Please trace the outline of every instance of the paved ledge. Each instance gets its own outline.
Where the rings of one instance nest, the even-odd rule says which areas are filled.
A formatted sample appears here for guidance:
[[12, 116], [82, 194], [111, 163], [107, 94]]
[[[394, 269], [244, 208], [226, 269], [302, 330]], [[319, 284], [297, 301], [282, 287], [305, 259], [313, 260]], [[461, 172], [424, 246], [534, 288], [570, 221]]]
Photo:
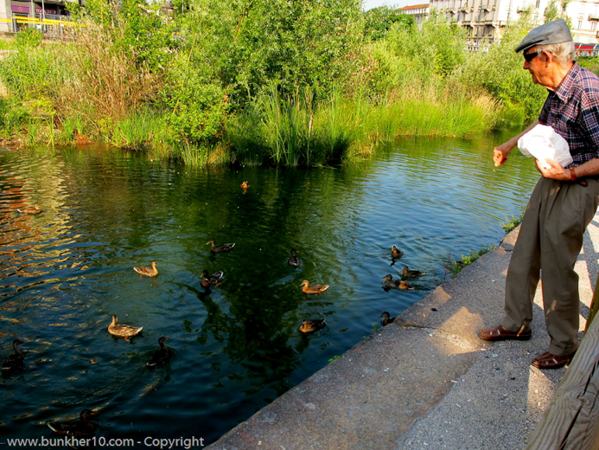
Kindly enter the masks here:
[[[546, 409], [559, 382], [567, 370], [541, 371], [529, 365], [533, 355], [546, 351], [549, 341], [545, 330], [539, 290], [535, 299], [535, 313], [532, 325], [533, 338], [526, 342], [507, 341], [490, 344], [479, 340], [475, 332], [483, 326], [496, 324], [502, 317], [505, 276], [518, 229], [508, 235], [497, 250], [488, 253], [400, 315], [395, 321], [359, 343], [340, 357], [236, 427], [207, 448], [229, 450], [284, 449], [288, 450], [391, 449], [523, 449]], [[575, 267], [580, 276], [581, 312], [586, 316], [598, 270], [599, 216], [595, 216], [585, 236], [584, 248]], [[586, 326], [582, 316], [581, 331]]]

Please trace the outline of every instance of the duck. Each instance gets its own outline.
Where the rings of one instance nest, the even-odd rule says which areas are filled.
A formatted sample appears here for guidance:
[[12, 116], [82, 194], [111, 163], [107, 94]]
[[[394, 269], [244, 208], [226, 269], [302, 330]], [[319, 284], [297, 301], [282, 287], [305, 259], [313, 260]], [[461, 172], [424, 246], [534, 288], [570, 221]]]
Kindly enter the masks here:
[[25, 343], [18, 339], [13, 339], [13, 345], [14, 353], [6, 357], [3, 361], [1, 368], [2, 372], [5, 373], [11, 372], [15, 370], [21, 370], [24, 366], [24, 356], [19, 349], [19, 345]]
[[314, 285], [310, 286], [308, 280], [304, 280], [300, 286], [302, 287], [302, 291], [306, 294], [313, 294], [318, 295], [326, 291], [329, 287], [329, 285]]
[[108, 328], [109, 333], [115, 336], [124, 337], [125, 341], [129, 341], [129, 338], [134, 337], [142, 331], [143, 327], [135, 327], [128, 325], [118, 323], [118, 319], [116, 315], [112, 315], [112, 321]]
[[383, 322], [382, 320], [383, 326], [385, 326], [391, 323], [395, 320], [395, 317], [391, 318], [389, 312], [385, 311], [386, 312], [383, 312], [379, 318], [383, 318]]
[[212, 237], [206, 244], [211, 244], [211, 249], [210, 249], [213, 253], [226, 252], [231, 252], [233, 248], [235, 245], [235, 243], [227, 243], [216, 246], [215, 245], [215, 241]]
[[208, 274], [207, 270], [203, 270], [201, 284], [202, 287], [207, 288], [220, 285], [221, 280], [225, 272], [221, 271], [217, 272], [212, 275]]
[[388, 274], [387, 275], [383, 277], [384, 283], [383, 281], [384, 287], [385, 288], [395, 288], [405, 290], [410, 289], [410, 287], [409, 283], [403, 280], [398, 280], [400, 279], [394, 280], [392, 276], [393, 275]]
[[145, 366], [150, 367], [155, 367], [155, 366], [167, 363], [171, 357], [171, 351], [164, 344], [164, 342], [169, 339], [166, 337], [160, 337], [158, 341], [160, 348], [154, 352], [150, 359]]
[[408, 269], [408, 266], [405, 266], [402, 271], [402, 277], [405, 278], [416, 278], [426, 274], [427, 273], [423, 272], [416, 270], [412, 270]]
[[151, 267], [134, 267], [133, 270], [140, 274], [142, 276], [144, 276], [153, 277], [158, 275], [158, 271], [156, 267], [157, 265], [153, 260], [151, 264], [153, 266]]
[[397, 248], [398, 247], [394, 245], [392, 246], [391, 255], [393, 259], [399, 259], [403, 256], [403, 252]]
[[35, 206], [31, 206], [23, 208], [22, 210], [20, 209], [16, 210], [24, 214], [36, 215], [41, 213], [43, 212], [41, 208], [38, 204], [33, 205]]
[[80, 420], [75, 423], [54, 423], [50, 422], [46, 424], [53, 432], [60, 435], [78, 437], [76, 438], [94, 437], [96, 430], [96, 425], [90, 421], [91, 417], [95, 416], [94, 411], [85, 408], [80, 414]]
[[296, 255], [296, 251], [293, 247], [291, 250], [291, 255], [288, 260], [288, 264], [294, 267], [298, 268], [301, 266], [302, 262]]
[[326, 326], [325, 319], [323, 318], [324, 319], [307, 320], [303, 320], [303, 322], [299, 329], [302, 333], [311, 333], [320, 330]]
[[250, 187], [250, 185], [248, 181], [243, 181], [241, 185], [241, 188], [246, 189]]

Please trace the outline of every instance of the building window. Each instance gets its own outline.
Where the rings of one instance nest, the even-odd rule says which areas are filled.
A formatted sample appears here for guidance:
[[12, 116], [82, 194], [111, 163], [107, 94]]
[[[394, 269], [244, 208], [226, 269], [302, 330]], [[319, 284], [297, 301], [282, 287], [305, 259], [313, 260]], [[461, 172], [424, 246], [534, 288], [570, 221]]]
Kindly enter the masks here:
[[591, 21], [591, 31], [596, 31], [596, 25], [597, 25], [596, 21]]
[[579, 30], [582, 29], [582, 20], [579, 20], [578, 23], [578, 28]]

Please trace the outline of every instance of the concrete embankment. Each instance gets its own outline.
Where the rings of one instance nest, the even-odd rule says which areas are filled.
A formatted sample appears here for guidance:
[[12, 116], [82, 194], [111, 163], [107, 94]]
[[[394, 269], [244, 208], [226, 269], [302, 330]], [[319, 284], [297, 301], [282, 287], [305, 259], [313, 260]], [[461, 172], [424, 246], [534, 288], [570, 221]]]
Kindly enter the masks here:
[[[505, 277], [518, 229], [507, 236], [498, 249], [488, 253], [400, 315], [393, 323], [376, 332], [331, 363], [232, 430], [207, 448], [228, 450], [285, 449], [289, 450], [392, 449], [523, 449], [547, 407], [567, 368], [542, 372], [529, 364], [534, 356], [547, 350], [549, 339], [544, 326], [540, 289], [537, 293], [532, 327], [533, 337], [530, 341], [487, 343], [477, 338], [476, 331], [483, 326], [494, 325], [502, 318]], [[581, 330], [583, 330], [598, 270], [599, 218], [596, 214], [585, 235], [584, 247], [575, 268], [580, 278], [581, 308]]]

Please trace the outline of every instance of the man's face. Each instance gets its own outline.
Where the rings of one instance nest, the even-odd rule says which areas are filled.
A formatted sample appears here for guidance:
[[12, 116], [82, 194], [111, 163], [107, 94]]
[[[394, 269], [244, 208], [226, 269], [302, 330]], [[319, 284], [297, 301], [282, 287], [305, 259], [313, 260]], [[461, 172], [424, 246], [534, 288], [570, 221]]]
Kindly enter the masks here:
[[528, 70], [532, 77], [532, 79], [535, 84], [539, 84], [545, 65], [544, 56], [542, 51], [537, 47], [533, 47], [524, 51], [523, 55], [525, 59], [523, 69]]

